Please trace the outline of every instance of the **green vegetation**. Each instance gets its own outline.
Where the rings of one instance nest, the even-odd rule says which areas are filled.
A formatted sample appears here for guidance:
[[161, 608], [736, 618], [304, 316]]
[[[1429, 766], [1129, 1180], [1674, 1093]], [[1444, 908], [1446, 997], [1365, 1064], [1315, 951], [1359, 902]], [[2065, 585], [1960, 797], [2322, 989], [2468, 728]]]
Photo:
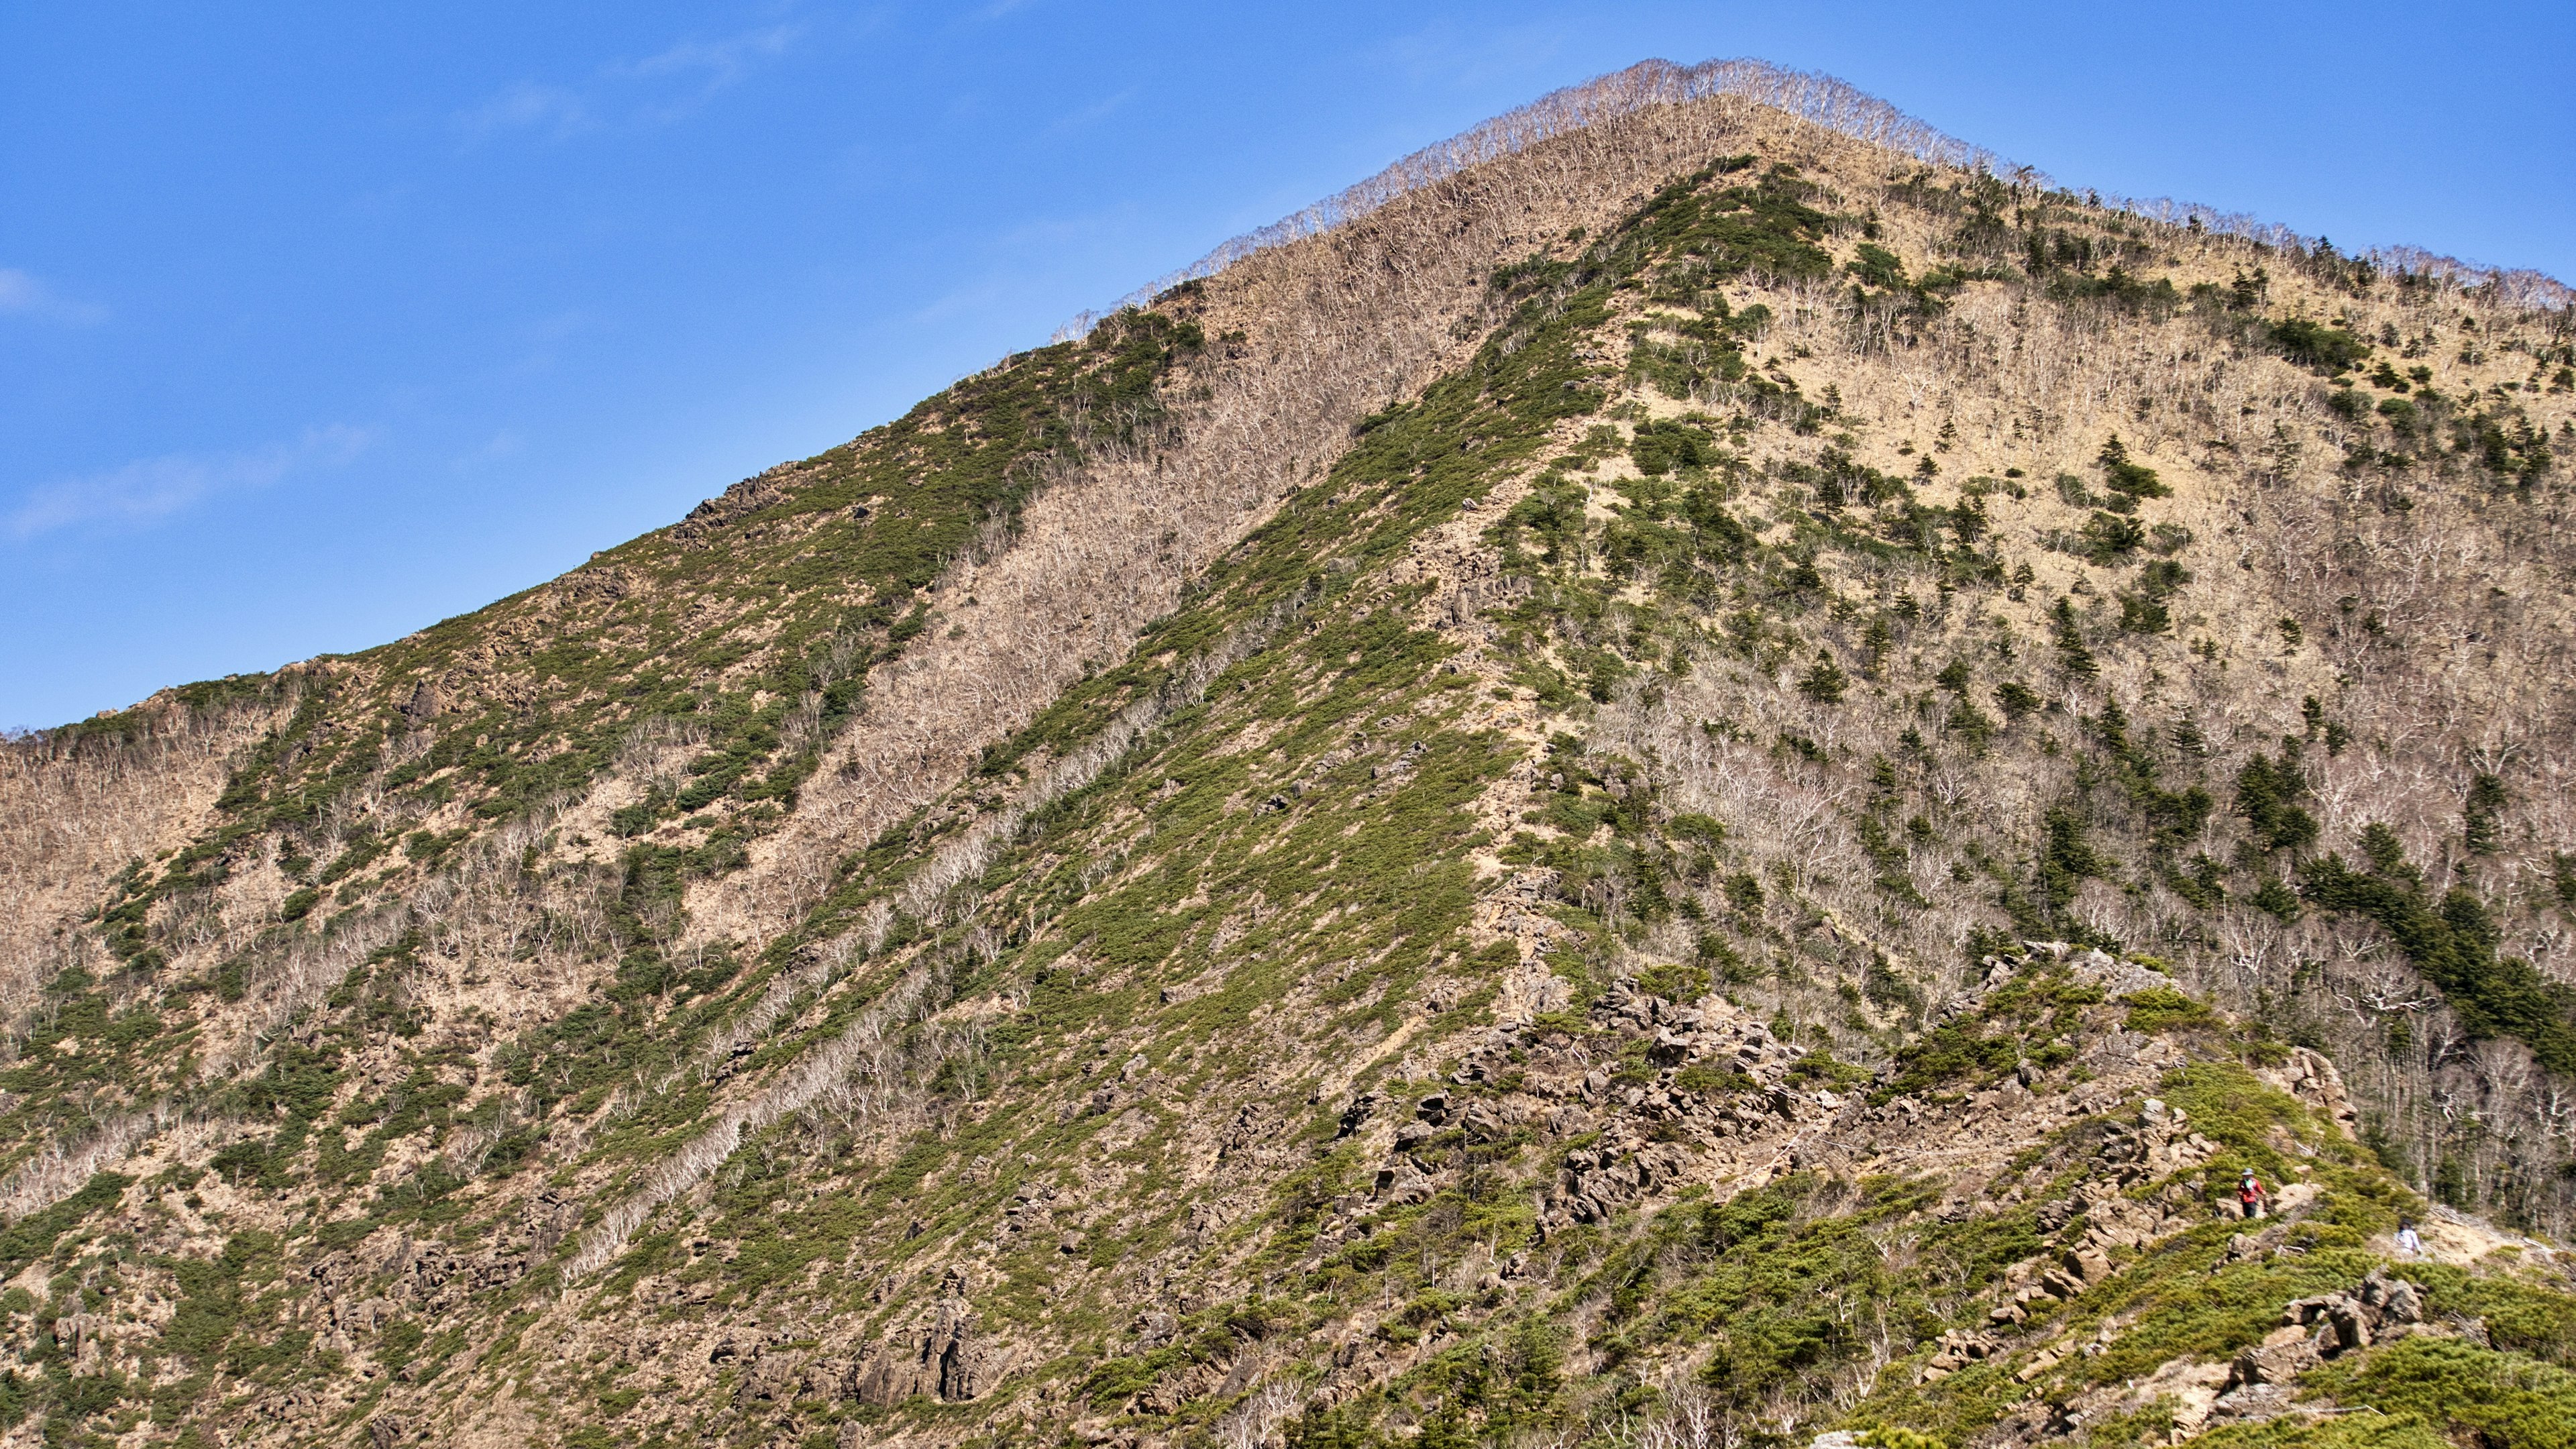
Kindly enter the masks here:
[[2561, 1449], [2576, 1442], [2576, 1374], [2514, 1354], [2499, 1353], [2457, 1340], [2413, 1339], [2387, 1347], [2349, 1364], [2337, 1364], [2319, 1373], [2316, 1390], [2347, 1402], [2368, 1405], [2397, 1425], [2421, 1425], [2423, 1441], [2436, 1444], [2469, 1440], [2499, 1449]]
[[2434, 902], [2399, 854], [2390, 854], [2394, 839], [2384, 837], [2373, 873], [2356, 872], [2331, 853], [2309, 862], [2302, 870], [2299, 895], [2322, 909], [2365, 916], [2385, 929], [2423, 977], [2440, 990], [2472, 1036], [2510, 1036], [2523, 1041], [2550, 1070], [2576, 1073], [2576, 991], [2545, 979], [2523, 959], [2498, 957], [2500, 939], [2489, 912], [2473, 891], [2456, 886]]
[[2346, 372], [2370, 354], [2370, 345], [2347, 331], [2302, 318], [2289, 318], [2270, 324], [2267, 330], [2268, 341], [2287, 358], [2322, 375]]

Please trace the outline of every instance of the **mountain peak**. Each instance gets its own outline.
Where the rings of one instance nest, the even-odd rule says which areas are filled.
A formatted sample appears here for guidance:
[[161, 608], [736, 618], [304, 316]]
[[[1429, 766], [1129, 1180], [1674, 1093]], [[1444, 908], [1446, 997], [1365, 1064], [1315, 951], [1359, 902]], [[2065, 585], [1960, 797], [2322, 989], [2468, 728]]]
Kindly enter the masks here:
[[2545, 287], [2071, 193], [1815, 76], [1652, 62], [1497, 118], [819, 456], [768, 470], [558, 579], [374, 650], [182, 689], [0, 754], [0, 964], [15, 1042], [0, 1102], [14, 1433], [143, 1441], [1355, 1444], [1401, 1439], [1998, 1444], [2463, 1435], [2537, 1444], [2566, 1387], [2576, 1308], [2548, 1244], [2572, 1205], [2554, 1104], [2576, 1062], [2560, 944], [2574, 886], [2554, 806], [2566, 611], [2560, 458], [2576, 443], [2576, 353]]

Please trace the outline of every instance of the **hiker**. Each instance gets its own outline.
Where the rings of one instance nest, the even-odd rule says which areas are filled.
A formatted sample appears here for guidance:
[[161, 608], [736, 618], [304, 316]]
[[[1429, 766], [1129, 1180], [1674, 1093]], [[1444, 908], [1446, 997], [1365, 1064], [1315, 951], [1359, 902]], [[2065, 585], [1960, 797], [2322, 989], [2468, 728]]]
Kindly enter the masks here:
[[2408, 1259], [2420, 1258], [2423, 1254], [2423, 1245], [2415, 1223], [2411, 1219], [2401, 1218], [2396, 1237], [2397, 1244], [2402, 1256]]
[[2264, 1216], [2267, 1193], [2252, 1168], [2242, 1170], [2237, 1190], [2242, 1218], [2249, 1220], [2258, 1219]]

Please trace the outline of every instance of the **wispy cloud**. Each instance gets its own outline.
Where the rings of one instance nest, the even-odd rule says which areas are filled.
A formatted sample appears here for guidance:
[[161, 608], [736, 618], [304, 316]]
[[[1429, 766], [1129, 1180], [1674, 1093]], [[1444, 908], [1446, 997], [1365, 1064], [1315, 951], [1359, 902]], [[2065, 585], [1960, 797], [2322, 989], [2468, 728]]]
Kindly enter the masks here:
[[597, 125], [582, 97], [563, 87], [521, 82], [456, 116], [457, 126], [475, 140], [508, 131], [537, 131], [561, 139]]
[[673, 76], [694, 77], [709, 90], [730, 86], [748, 75], [757, 63], [785, 54], [800, 32], [795, 25], [780, 25], [743, 33], [720, 41], [683, 41], [649, 58], [610, 67], [608, 74], [639, 80]]
[[749, 77], [763, 64], [788, 53], [803, 32], [798, 25], [780, 23], [713, 40], [686, 39], [652, 55], [609, 63], [578, 86], [522, 81], [455, 115], [457, 128], [476, 141], [506, 132], [534, 133], [559, 140], [587, 131], [618, 126], [665, 124], [685, 117], [716, 95]]
[[1061, 134], [1082, 129], [1108, 117], [1124, 107], [1138, 92], [1138, 88], [1131, 86], [1093, 103], [1058, 116], [1047, 125], [1046, 130], [1053, 134]]
[[1417, 86], [1441, 83], [1467, 90], [1524, 87], [1531, 75], [1542, 73], [1561, 56], [1575, 33], [1565, 22], [1553, 21], [1464, 27], [1444, 19], [1394, 37], [1363, 57], [1378, 68], [1395, 72]]
[[22, 270], [0, 267], [0, 316], [20, 316], [45, 321], [82, 325], [98, 322], [106, 316], [105, 308], [61, 296], [40, 279]]
[[308, 428], [298, 439], [248, 451], [218, 455], [170, 455], [133, 462], [101, 473], [55, 480], [33, 489], [0, 519], [0, 531], [19, 541], [79, 523], [99, 521], [145, 524], [166, 517], [213, 495], [269, 486], [293, 474], [343, 465], [358, 456], [374, 439], [368, 430], [341, 425]]
[[525, 439], [519, 431], [506, 429], [496, 433], [484, 444], [458, 460], [459, 467], [479, 466], [502, 461], [521, 455], [525, 448]]

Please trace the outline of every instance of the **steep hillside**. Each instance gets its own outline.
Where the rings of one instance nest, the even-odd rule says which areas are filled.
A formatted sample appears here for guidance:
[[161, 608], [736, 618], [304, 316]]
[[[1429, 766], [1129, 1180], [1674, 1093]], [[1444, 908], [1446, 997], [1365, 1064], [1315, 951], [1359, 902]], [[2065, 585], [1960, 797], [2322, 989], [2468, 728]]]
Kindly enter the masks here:
[[[372, 652], [191, 688], [14, 746], [0, 775], [3, 932], [1, 1411], [14, 1442], [1287, 1444], [1787, 1441], [1846, 1431], [1873, 1443], [2560, 1442], [2576, 1393], [2576, 1287], [2546, 1241], [2576, 1215], [2575, 828], [2565, 798], [2576, 350], [2563, 288], [2079, 197], [1821, 83], [1742, 65], [1638, 68], [1499, 121], [826, 455], [773, 469], [559, 580]], [[2271, 1219], [2234, 1220], [2243, 1169], [2273, 1186]]]

